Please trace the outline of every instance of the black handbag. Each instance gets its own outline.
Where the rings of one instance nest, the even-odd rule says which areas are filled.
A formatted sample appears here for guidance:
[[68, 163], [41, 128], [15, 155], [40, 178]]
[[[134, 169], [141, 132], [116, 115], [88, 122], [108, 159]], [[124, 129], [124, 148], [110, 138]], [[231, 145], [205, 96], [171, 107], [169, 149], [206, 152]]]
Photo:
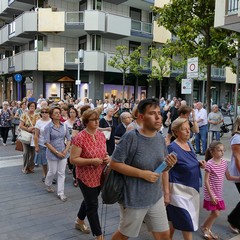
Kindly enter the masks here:
[[104, 170], [104, 175], [105, 173], [104, 180], [102, 186], [102, 199], [104, 204], [113, 204], [117, 202], [121, 203], [123, 200], [123, 193], [124, 183], [124, 179], [123, 175], [107, 167], [108, 168]]

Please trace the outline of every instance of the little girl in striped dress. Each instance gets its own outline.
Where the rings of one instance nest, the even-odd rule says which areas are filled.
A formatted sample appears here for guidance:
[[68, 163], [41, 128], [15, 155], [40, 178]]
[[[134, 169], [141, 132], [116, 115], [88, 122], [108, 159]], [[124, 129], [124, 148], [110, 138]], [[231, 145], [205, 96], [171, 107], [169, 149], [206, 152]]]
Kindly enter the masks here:
[[227, 180], [236, 181], [240, 180], [240, 176], [231, 176], [228, 170], [227, 162], [223, 159], [224, 151], [224, 146], [221, 142], [217, 141], [213, 141], [209, 146], [206, 153], [205, 157], [207, 162], [205, 170], [204, 185], [204, 201], [203, 206], [206, 210], [211, 211], [201, 227], [201, 230], [203, 234], [204, 239], [218, 239], [218, 236], [211, 231], [212, 226], [217, 218], [220, 214], [220, 210], [225, 210], [225, 205], [223, 197], [223, 188], [224, 176], [226, 176]]

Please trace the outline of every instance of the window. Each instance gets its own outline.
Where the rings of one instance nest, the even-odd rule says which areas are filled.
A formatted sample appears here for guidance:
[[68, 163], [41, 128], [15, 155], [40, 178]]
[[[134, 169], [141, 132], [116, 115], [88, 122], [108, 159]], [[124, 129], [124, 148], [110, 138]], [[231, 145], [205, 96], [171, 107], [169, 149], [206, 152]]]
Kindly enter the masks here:
[[130, 17], [135, 20], [140, 21], [141, 21], [141, 10], [139, 9], [134, 8], [130, 7]]
[[100, 35], [92, 35], [91, 37], [92, 49], [90, 50], [95, 50], [100, 51], [101, 49], [101, 41], [102, 39]]
[[102, 10], [102, 0], [93, 0], [93, 10]]
[[87, 10], [87, 0], [83, 0], [79, 2], [79, 11], [82, 11]]
[[79, 48], [78, 49], [88, 50], [87, 49], [87, 36], [86, 35], [82, 37], [79, 37]]
[[141, 46], [141, 43], [137, 42], [129, 41], [129, 53], [131, 53], [139, 47]]

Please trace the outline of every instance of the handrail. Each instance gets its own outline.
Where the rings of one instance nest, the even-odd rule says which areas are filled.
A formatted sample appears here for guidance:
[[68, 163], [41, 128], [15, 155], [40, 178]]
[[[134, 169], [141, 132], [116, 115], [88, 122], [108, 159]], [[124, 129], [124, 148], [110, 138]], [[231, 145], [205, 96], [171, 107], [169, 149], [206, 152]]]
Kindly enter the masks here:
[[152, 23], [148, 23], [132, 19], [132, 23], [131, 28], [132, 30], [137, 31], [144, 33], [152, 34]]
[[227, 10], [228, 14], [234, 14], [238, 12], [239, 0], [228, 0], [227, 3]]
[[77, 11], [73, 12], [66, 12], [66, 24], [75, 24], [84, 23], [84, 11]]

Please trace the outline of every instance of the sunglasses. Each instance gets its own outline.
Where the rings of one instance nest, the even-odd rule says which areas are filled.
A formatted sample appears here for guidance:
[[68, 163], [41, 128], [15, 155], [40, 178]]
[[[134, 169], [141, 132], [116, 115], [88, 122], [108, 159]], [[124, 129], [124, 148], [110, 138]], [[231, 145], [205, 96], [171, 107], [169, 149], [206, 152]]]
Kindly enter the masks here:
[[43, 111], [40, 113], [44, 114], [45, 113], [49, 113], [47, 111]]

